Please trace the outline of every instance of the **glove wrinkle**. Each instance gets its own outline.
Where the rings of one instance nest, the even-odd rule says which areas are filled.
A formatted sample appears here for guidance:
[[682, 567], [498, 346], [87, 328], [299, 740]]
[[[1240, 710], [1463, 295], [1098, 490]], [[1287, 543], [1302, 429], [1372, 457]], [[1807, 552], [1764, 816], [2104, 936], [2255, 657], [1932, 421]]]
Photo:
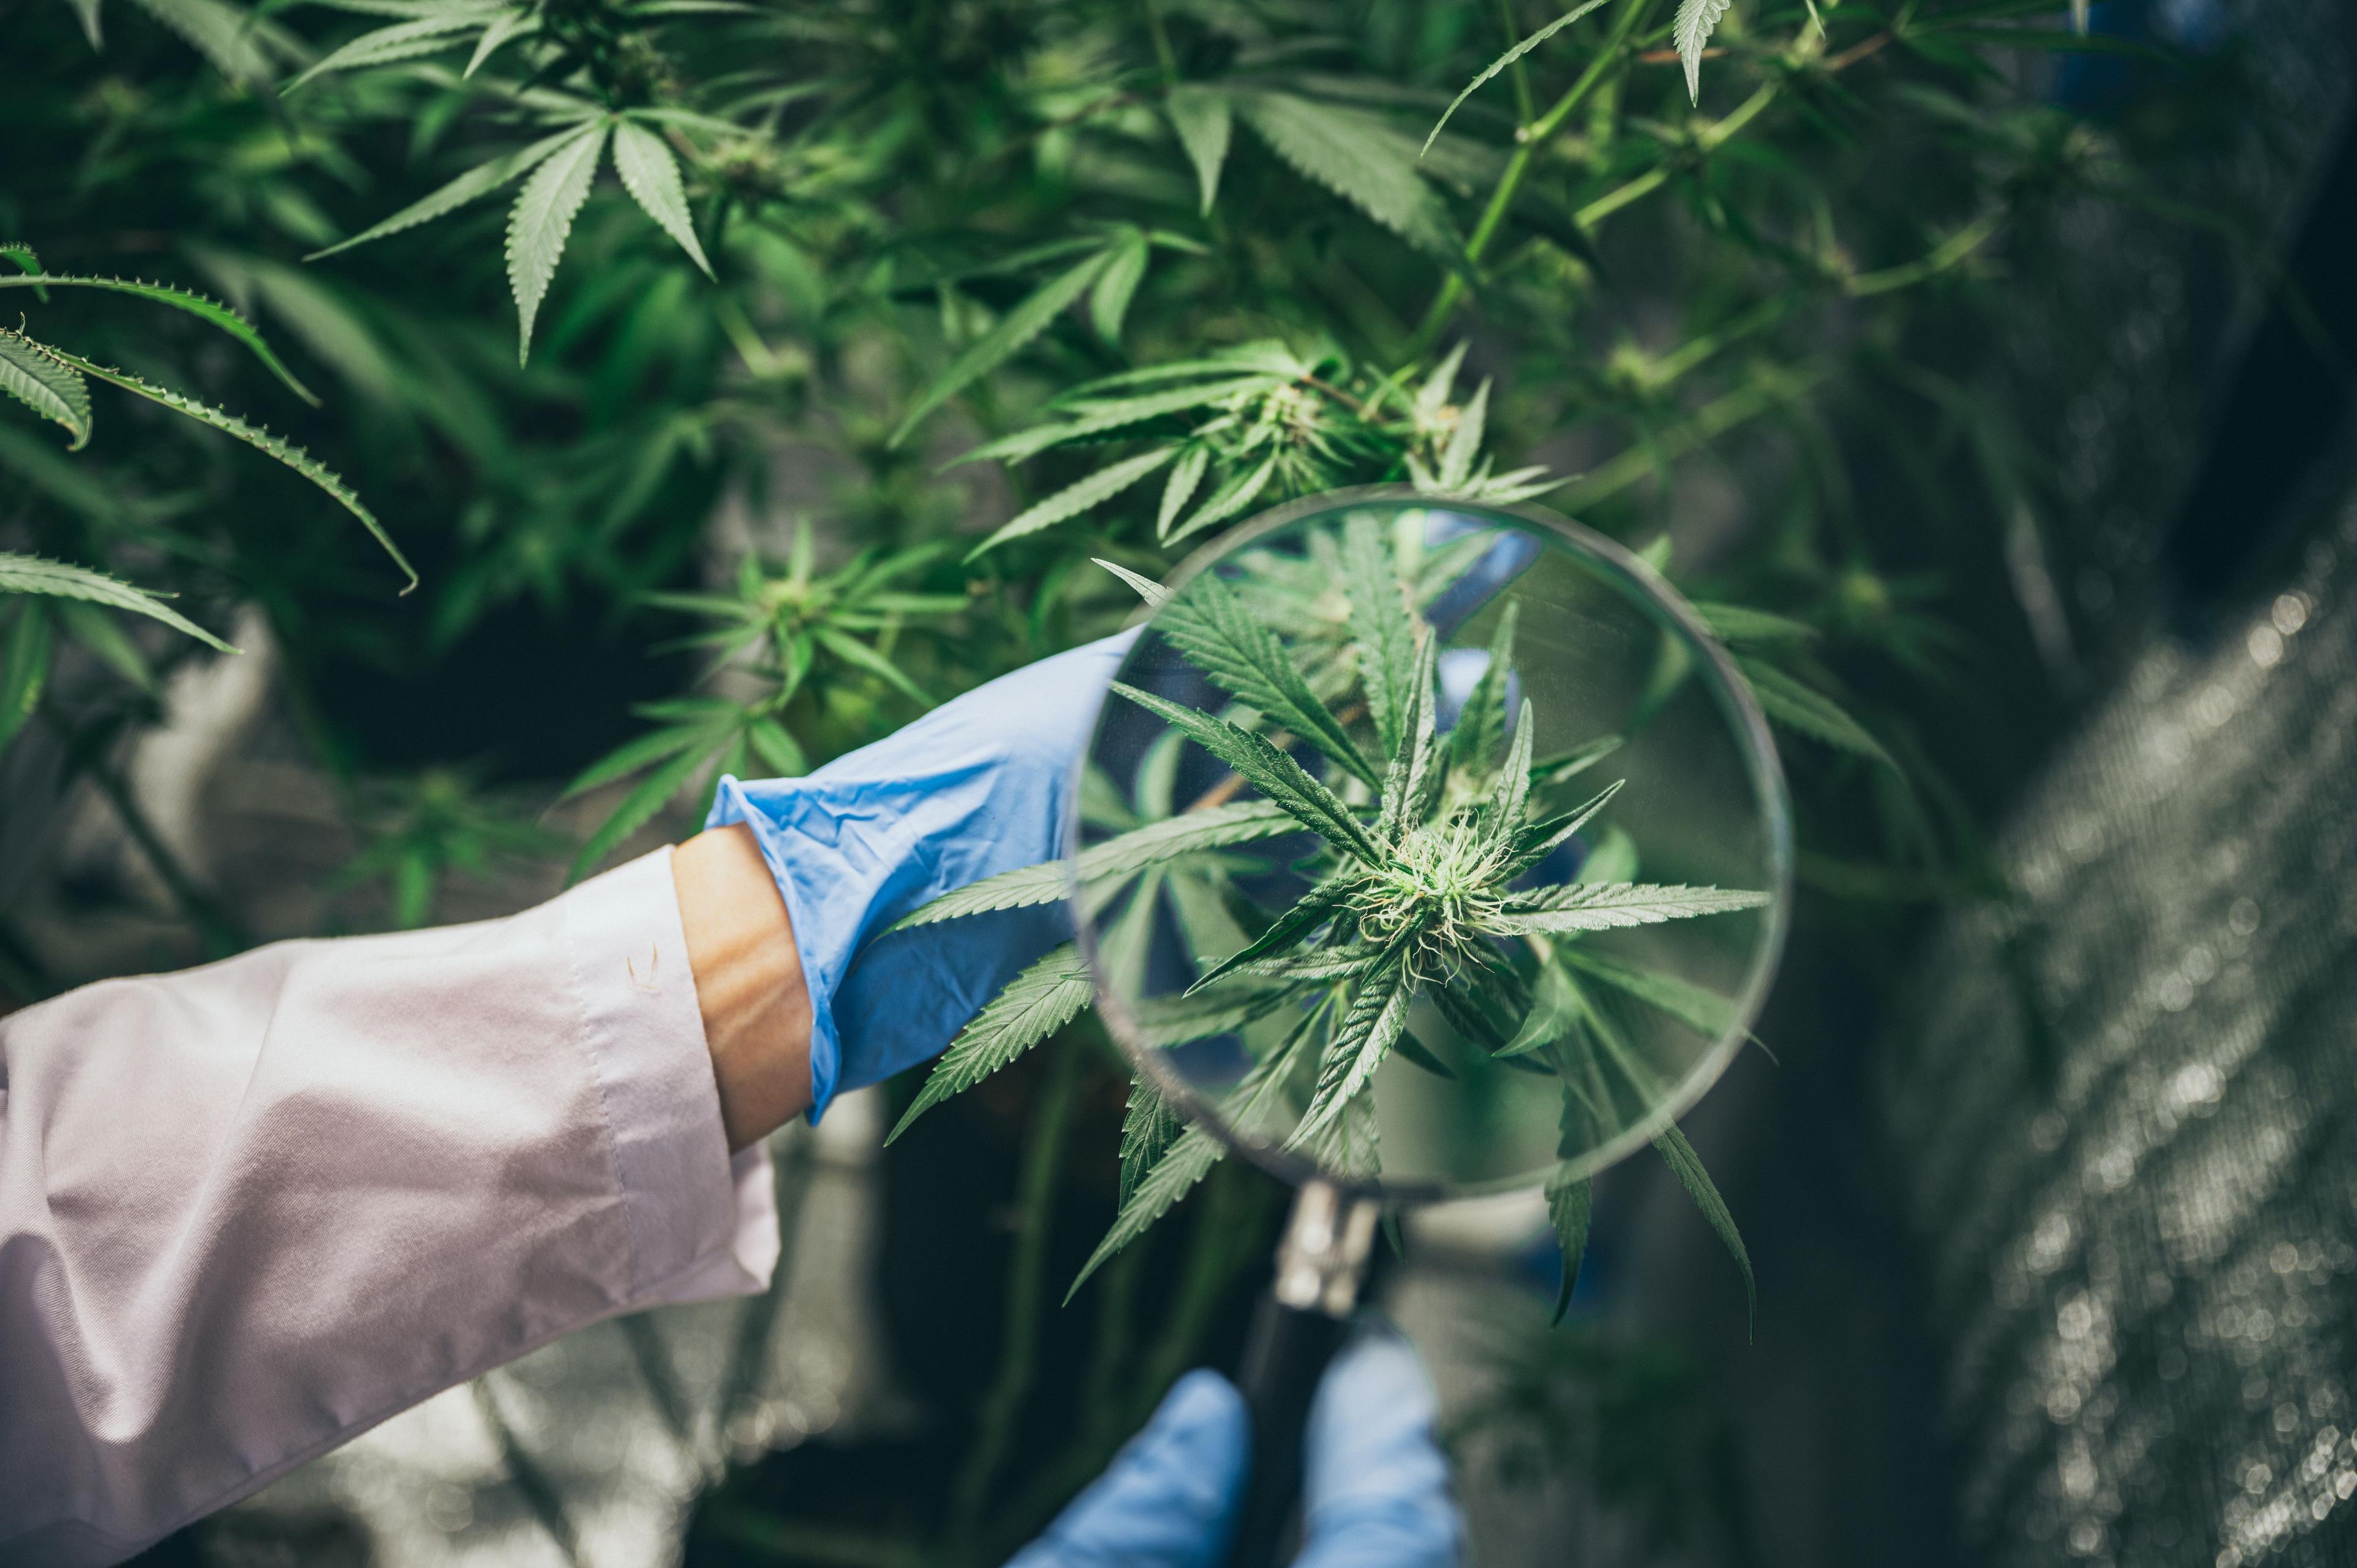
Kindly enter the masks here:
[[835, 759], [805, 778], [749, 781], [723, 777], [706, 827], [748, 822], [785, 900], [812, 1004], [813, 1120], [837, 1092], [872, 1083], [938, 1054], [1003, 983], [1071, 932], [1060, 908], [997, 912], [886, 936], [890, 926], [939, 895], [1011, 869], [1039, 864], [1061, 854], [1093, 718], [1132, 633], [1042, 660], [963, 695], [879, 742]]

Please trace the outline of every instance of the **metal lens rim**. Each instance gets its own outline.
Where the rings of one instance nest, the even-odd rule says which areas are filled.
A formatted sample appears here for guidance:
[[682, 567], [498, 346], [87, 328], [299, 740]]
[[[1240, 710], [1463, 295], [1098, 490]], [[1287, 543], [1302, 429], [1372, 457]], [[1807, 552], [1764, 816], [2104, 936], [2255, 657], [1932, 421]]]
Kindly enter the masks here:
[[[1077, 811], [1067, 826], [1063, 847], [1073, 924], [1092, 979], [1100, 1014], [1123, 1053], [1189, 1121], [1289, 1186], [1320, 1182], [1353, 1189], [1386, 1203], [1422, 1203], [1524, 1189], [1545, 1182], [1587, 1176], [1613, 1164], [1659, 1134], [1709, 1090], [1743, 1047], [1769, 992], [1787, 939], [1792, 894], [1793, 854], [1791, 804], [1781, 761], [1764, 715], [1727, 653], [1695, 611], [1654, 569], [1617, 542], [1566, 517], [1539, 507], [1453, 500], [1398, 486], [1374, 486], [1323, 492], [1269, 510], [1212, 539], [1182, 560], [1167, 582], [1173, 595], [1221, 560], [1311, 517], [1364, 510], [1444, 511], [1544, 534], [1602, 569], [1595, 575], [1652, 618], [1679, 632], [1738, 745], [1758, 811], [1770, 897], [1764, 911], [1765, 929], [1736, 1000], [1730, 1026], [1663, 1101], [1644, 1117], [1593, 1149], [1540, 1170], [1462, 1185], [1353, 1180], [1335, 1176], [1298, 1155], [1235, 1133], [1217, 1108], [1169, 1065], [1167, 1052], [1146, 1044], [1125, 1000], [1107, 983], [1095, 924], [1083, 914], [1077, 877], [1081, 827]], [[1090, 725], [1091, 746], [1075, 763], [1076, 775], [1092, 754], [1107, 692]]]

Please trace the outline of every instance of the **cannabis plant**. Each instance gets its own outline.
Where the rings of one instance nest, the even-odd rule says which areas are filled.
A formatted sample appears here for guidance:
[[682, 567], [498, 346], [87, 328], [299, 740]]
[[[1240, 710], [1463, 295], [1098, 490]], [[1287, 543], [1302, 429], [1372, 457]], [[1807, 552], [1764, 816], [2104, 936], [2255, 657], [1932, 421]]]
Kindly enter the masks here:
[[[1379, 1071], [1394, 1053], [1421, 1072], [1453, 1079], [1449, 1058], [1462, 1051], [1557, 1082], [1566, 1159], [1641, 1119], [1669, 1088], [1631, 1049], [1599, 987], [1716, 1039], [1733, 1021], [1728, 1002], [1672, 973], [1590, 950], [1585, 935], [1757, 908], [1765, 893], [1635, 882], [1632, 852], [1593, 854], [1620, 782], [1590, 792], [1581, 779], [1619, 740], [1603, 736], [1561, 756], [1534, 757], [1536, 723], [1514, 666], [1515, 606], [1504, 607], [1472, 689], [1444, 726], [1437, 670], [1442, 637], [1421, 612], [1501, 545], [1499, 530], [1480, 530], [1439, 550], [1429, 566], [1377, 517], [1361, 513], [1340, 529], [1310, 528], [1297, 557], [1264, 545], [1242, 556], [1234, 577], [1202, 570], [1176, 596], [1140, 584], [1156, 610], [1151, 628], [1230, 701], [1212, 713], [1118, 682], [1113, 692], [1168, 726], [1143, 766], [1125, 819], [1103, 804], [1118, 787], [1093, 777], [1094, 816], [1121, 829], [1085, 848], [1070, 874], [1101, 932], [1097, 962], [1145, 1044], [1161, 1050], [1233, 1035], [1251, 1049], [1252, 1065], [1221, 1097], [1223, 1120], [1343, 1177], [1381, 1174], [1372, 1096]], [[1089, 1005], [1095, 984], [1077, 944], [1064, 945], [1017, 975], [954, 1042], [894, 1134], [938, 1101], [1012, 1062]], [[1185, 1127], [1148, 1075], [1135, 1076], [1122, 1144], [1122, 1208], [1081, 1280], [1141, 1233], [1209, 1172], [1226, 1146], [1205, 1129]], [[1041, 902], [1065, 893], [1065, 867], [1014, 871], [940, 897], [901, 922], [906, 927]], [[1238, 846], [1309, 834], [1311, 847], [1286, 859], [1308, 890], [1274, 910], [1239, 897]], [[1175, 906], [1197, 970], [1185, 987], [1159, 993], [1144, 978], [1162, 900]], [[1588, 1226], [1588, 1183], [1566, 1173], [1548, 1186], [1568, 1298]], [[1655, 1143], [1750, 1273], [1732, 1225], [1694, 1153], [1673, 1125]], [[1230, 769], [1222, 784], [1172, 811], [1181, 742]], [[1316, 632], [1319, 602], [1339, 596], [1347, 634], [1337, 645]], [[1570, 844], [1590, 851], [1576, 876], [1545, 878], [1549, 858]], [[1427, 1041], [1410, 1026], [1419, 1003], [1446, 1030]]]
[[[53, 659], [53, 638], [61, 631], [141, 685], [153, 685], [144, 657], [98, 610], [129, 611], [163, 624], [221, 652], [234, 651], [222, 639], [172, 608], [161, 596], [91, 567], [0, 551], [0, 595], [24, 597], [0, 635], [0, 747], [5, 747], [38, 705]], [[37, 336], [21, 317], [17, 329], [0, 328], [0, 389], [33, 413], [62, 427], [75, 453], [89, 445], [94, 428], [90, 381], [114, 387], [234, 438], [281, 463], [324, 491], [355, 516], [415, 585], [416, 575], [373, 514], [341, 479], [297, 446], [199, 399], [102, 364]], [[0, 260], [16, 270], [0, 274], [0, 289], [27, 289], [46, 303], [51, 289], [85, 289], [145, 299], [185, 313], [242, 344], [285, 385], [311, 403], [318, 401], [293, 376], [249, 319], [218, 301], [167, 285], [135, 279], [47, 274], [29, 244], [0, 243]], [[96, 27], [94, 6], [83, 14]]]

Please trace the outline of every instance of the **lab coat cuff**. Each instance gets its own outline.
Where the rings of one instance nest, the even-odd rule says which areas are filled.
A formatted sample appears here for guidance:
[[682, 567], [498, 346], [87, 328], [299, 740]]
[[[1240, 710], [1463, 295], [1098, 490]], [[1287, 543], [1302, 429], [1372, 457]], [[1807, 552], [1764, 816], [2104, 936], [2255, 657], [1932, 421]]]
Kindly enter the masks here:
[[730, 1157], [680, 915], [668, 846], [587, 882], [560, 898], [565, 951], [580, 1011], [581, 1039], [598, 1088], [608, 1149], [630, 1241], [627, 1278], [619, 1282], [624, 1308], [752, 1293], [767, 1288], [780, 1251], [770, 1159], [759, 1144]]

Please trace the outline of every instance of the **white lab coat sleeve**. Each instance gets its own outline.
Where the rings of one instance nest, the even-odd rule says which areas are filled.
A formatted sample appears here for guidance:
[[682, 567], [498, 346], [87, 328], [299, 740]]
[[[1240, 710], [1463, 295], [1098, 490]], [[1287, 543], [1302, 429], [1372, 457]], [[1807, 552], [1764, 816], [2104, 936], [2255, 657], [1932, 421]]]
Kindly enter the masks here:
[[509, 919], [396, 935], [284, 942], [185, 973], [102, 982], [0, 1019], [0, 1563], [60, 1568], [114, 1562], [430, 1395], [597, 1319], [652, 1305], [764, 1289], [779, 1251], [767, 1161], [758, 1148], [729, 1157], [665, 848]]

